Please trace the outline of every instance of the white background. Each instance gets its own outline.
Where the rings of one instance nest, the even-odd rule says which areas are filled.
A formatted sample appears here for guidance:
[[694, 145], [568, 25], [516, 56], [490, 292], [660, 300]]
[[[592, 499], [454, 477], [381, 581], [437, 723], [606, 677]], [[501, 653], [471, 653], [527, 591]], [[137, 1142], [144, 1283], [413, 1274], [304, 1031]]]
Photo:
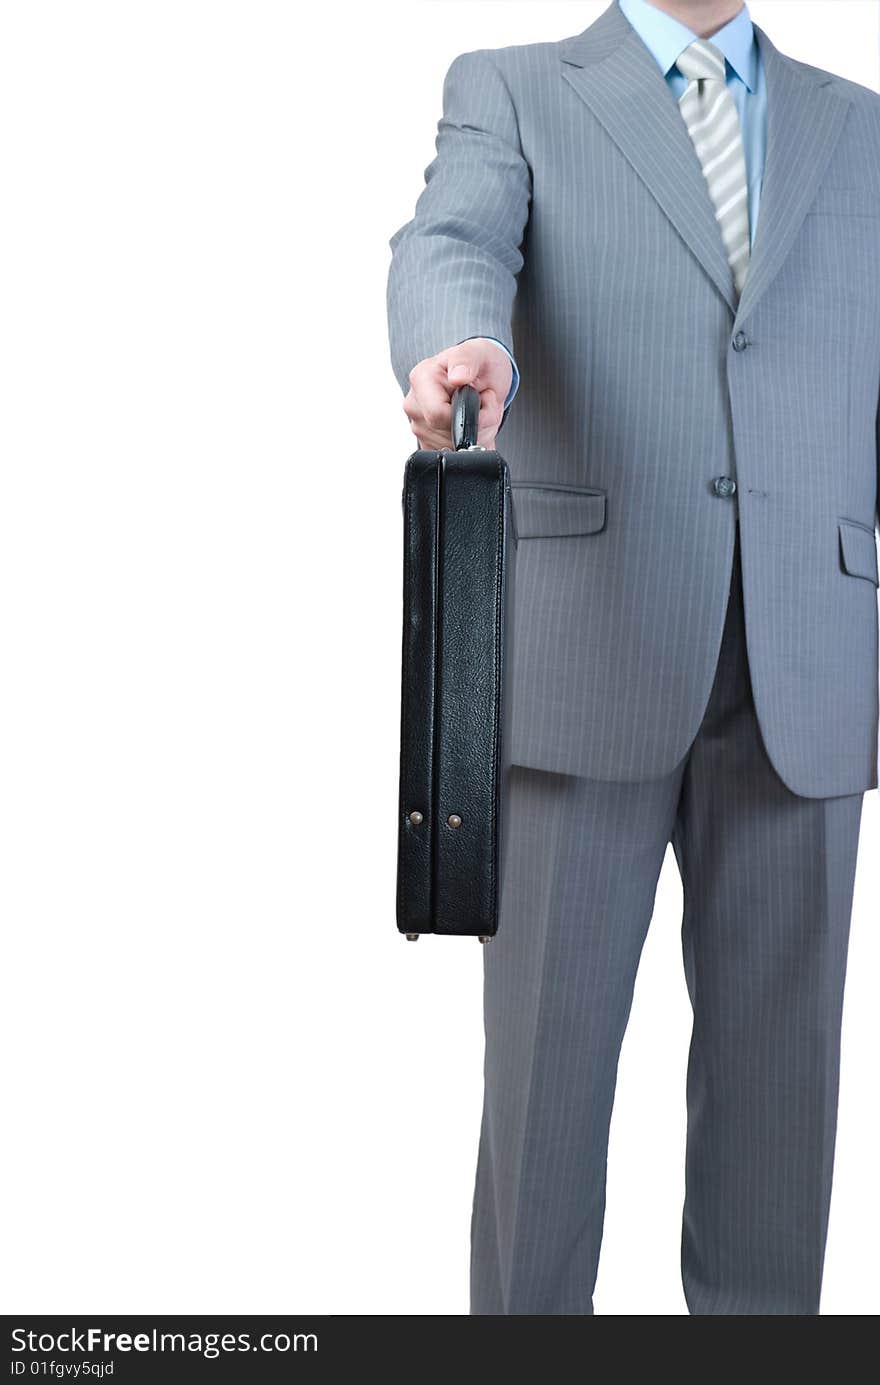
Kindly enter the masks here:
[[[459, 50], [576, 34], [605, 7], [598, 3], [325, 3], [45, 2], [0, 8], [2, 491], [0, 507], [0, 885], [3, 922], [3, 1311], [467, 1313], [467, 1236], [481, 1092], [480, 946], [469, 941], [399, 939], [394, 920], [402, 467], [412, 444], [388, 362], [384, 304], [389, 235], [410, 216], [432, 148], [444, 70]], [[664, 872], [621, 1065], [597, 1313], [684, 1314], [678, 1271], [688, 1010], [679, 952], [680, 888], [671, 857]], [[866, 801], [853, 925], [837, 1165], [823, 1312], [848, 1315], [880, 1312], [877, 1063], [880, 1046], [880, 813], [876, 791]], [[753, 0], [752, 14], [783, 50], [878, 88], [880, 8], [875, 0]]]

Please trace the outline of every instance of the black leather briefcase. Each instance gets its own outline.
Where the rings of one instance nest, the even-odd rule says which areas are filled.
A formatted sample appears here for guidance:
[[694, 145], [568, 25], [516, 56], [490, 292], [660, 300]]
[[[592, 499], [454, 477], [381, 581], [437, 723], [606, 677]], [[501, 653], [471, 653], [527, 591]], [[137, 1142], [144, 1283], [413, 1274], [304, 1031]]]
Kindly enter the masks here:
[[497, 931], [506, 820], [505, 805], [509, 739], [512, 612], [516, 541], [508, 468], [500, 454], [476, 446], [479, 395], [468, 386], [453, 397], [453, 449], [415, 452], [407, 461], [404, 484], [404, 587], [397, 907], [397, 928], [412, 941], [424, 933], [475, 936], [486, 942]]

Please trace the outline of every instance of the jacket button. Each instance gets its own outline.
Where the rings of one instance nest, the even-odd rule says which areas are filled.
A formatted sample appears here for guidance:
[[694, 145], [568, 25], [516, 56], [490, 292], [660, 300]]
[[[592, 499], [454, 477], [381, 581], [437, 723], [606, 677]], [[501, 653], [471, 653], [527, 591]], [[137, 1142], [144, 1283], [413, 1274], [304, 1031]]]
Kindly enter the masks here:
[[722, 498], [727, 498], [733, 496], [736, 491], [736, 483], [734, 479], [728, 476], [722, 476], [714, 479], [712, 485], [715, 494]]
[[744, 331], [740, 330], [735, 334], [732, 344], [735, 351], [740, 352], [746, 349], [749, 344], [748, 339]]

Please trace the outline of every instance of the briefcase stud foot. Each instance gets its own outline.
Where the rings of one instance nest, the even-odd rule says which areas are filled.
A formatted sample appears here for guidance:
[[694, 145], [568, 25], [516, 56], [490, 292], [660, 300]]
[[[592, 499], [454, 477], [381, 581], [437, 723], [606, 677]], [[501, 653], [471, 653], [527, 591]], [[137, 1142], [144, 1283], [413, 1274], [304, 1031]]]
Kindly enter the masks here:
[[409, 819], [412, 825], [417, 827], [423, 823], [423, 815], [419, 810], [414, 810], [409, 813]]
[[447, 819], [448, 826], [453, 829], [458, 829], [462, 824], [462, 819], [460, 815], [456, 813], [451, 813]]
[[420, 936], [418, 933], [407, 933], [405, 936], [407, 941], [418, 941]]
[[490, 943], [492, 939], [491, 935], [479, 935], [479, 942], [484, 945]]

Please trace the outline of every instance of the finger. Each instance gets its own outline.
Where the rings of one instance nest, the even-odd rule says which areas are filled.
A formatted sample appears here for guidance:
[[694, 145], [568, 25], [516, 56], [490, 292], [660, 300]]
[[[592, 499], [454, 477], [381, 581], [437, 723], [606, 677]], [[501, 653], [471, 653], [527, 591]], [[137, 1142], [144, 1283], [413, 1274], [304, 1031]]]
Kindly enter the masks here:
[[477, 338], [441, 352], [437, 359], [445, 363], [450, 391], [465, 384], [470, 384], [480, 392], [490, 387], [505, 396], [509, 389], [512, 378], [512, 365], [506, 351], [497, 343], [488, 339]]
[[403, 409], [413, 428], [419, 425], [423, 427], [427, 427], [421, 406], [414, 391], [411, 388], [403, 401]]
[[412, 386], [416, 408], [427, 426], [437, 432], [442, 432], [448, 439], [451, 427], [451, 406], [450, 397], [445, 384], [445, 371], [438, 364], [433, 370], [418, 372]]
[[441, 451], [450, 447], [450, 438], [443, 432], [438, 432], [427, 427], [422, 420], [418, 419], [411, 422], [411, 430], [422, 450], [433, 451]]
[[481, 405], [478, 426], [478, 445], [490, 448], [494, 447], [495, 438], [503, 416], [503, 406], [496, 392], [492, 389], [485, 389], [481, 395]]
[[445, 372], [450, 392], [465, 385], [474, 385], [479, 374], [482, 361], [482, 352], [475, 348], [475, 342], [465, 342], [441, 352], [436, 359]]

